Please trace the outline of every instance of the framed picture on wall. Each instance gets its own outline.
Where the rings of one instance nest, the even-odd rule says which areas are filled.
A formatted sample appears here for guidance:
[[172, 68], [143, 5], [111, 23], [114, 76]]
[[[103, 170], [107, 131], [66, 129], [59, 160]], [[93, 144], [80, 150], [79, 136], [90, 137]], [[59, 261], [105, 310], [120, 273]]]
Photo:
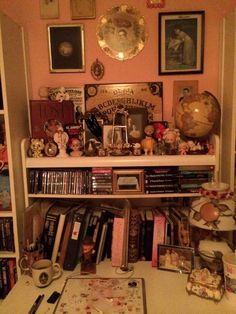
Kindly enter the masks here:
[[159, 75], [188, 74], [195, 74], [203, 73], [204, 51], [204, 35], [205, 13], [204, 11], [192, 11], [188, 12], [177, 12], [159, 13]]
[[188, 97], [198, 93], [198, 80], [182, 80], [180, 81], [174, 81], [173, 86], [173, 114], [174, 116], [175, 109], [178, 104], [184, 97]]
[[69, 24], [65, 25], [61, 24], [55, 25], [48, 25], [48, 34], [49, 54], [50, 68], [50, 72], [85, 72], [84, 41], [84, 26], [81, 24]]
[[71, 0], [71, 18], [74, 19], [91, 19], [96, 17], [96, 4], [95, 0]]
[[40, 0], [40, 18], [43, 19], [54, 19], [59, 18], [59, 0], [50, 0], [52, 1], [44, 0]]

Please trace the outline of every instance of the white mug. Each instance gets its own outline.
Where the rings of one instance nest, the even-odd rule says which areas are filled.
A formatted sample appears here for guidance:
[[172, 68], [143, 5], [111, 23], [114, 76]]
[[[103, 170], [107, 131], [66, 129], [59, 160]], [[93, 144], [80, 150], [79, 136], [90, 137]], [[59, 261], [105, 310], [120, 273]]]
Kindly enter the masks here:
[[47, 259], [41, 259], [39, 260], [34, 262], [31, 267], [32, 271], [32, 275], [34, 283], [37, 287], [45, 287], [49, 285], [52, 281], [59, 278], [62, 274], [62, 270], [59, 264], [57, 263], [53, 263], [51, 260]]

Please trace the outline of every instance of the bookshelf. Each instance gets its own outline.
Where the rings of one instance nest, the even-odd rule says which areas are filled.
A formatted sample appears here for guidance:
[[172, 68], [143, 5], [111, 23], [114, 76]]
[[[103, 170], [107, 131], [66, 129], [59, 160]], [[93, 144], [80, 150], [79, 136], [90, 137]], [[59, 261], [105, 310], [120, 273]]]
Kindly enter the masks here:
[[7, 259], [11, 258], [15, 259], [18, 278], [20, 275], [20, 270], [18, 266], [18, 260], [20, 256], [22, 232], [21, 228], [22, 222], [22, 217], [24, 209], [24, 196], [22, 174], [22, 169], [18, 166], [21, 164], [20, 143], [23, 137], [29, 136], [28, 124], [28, 101], [27, 78], [25, 60], [24, 40], [22, 27], [17, 24], [0, 11], [0, 74], [2, 98], [2, 107], [0, 111], [0, 122], [5, 128], [4, 136], [7, 148], [8, 164], [6, 164], [9, 174], [11, 207], [7, 210], [0, 210], [0, 219], [9, 218], [12, 222], [14, 249], [9, 251], [4, 249], [0, 252], [0, 259]]
[[215, 148], [215, 155], [189, 155], [181, 156], [175, 155], [155, 156], [157, 155], [149, 156], [124, 156], [110, 157], [112, 156], [104, 157], [70, 157], [66, 158], [48, 157], [35, 158], [27, 157], [27, 152], [29, 145], [29, 139], [24, 139], [21, 144], [24, 182], [25, 200], [26, 207], [30, 204], [33, 199], [38, 198], [53, 198], [94, 199], [108, 198], [111, 199], [142, 199], [143, 201], [146, 199], [152, 199], [170, 197], [193, 197], [199, 195], [196, 193], [171, 193], [149, 194], [108, 194], [104, 195], [90, 194], [80, 194], [82, 195], [74, 194], [32, 194], [28, 192], [28, 184], [29, 180], [28, 175], [30, 169], [54, 169], [85, 168], [100, 167], [107, 167], [127, 169], [129, 168], [173, 166], [214, 166], [214, 175], [217, 179], [219, 168], [219, 138], [217, 135], [213, 135], [211, 140]]

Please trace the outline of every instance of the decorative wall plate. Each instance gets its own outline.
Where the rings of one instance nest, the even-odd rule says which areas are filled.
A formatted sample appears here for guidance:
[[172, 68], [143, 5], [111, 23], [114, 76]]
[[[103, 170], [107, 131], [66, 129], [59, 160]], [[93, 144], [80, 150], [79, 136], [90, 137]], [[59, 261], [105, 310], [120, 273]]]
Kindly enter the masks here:
[[144, 47], [147, 37], [146, 27], [146, 23], [144, 19], [135, 8], [131, 7], [127, 5], [121, 5], [111, 9], [107, 11], [107, 13], [99, 18], [97, 29], [97, 37], [99, 45], [104, 52], [111, 57], [120, 60], [125, 60], [130, 59], [137, 55]]

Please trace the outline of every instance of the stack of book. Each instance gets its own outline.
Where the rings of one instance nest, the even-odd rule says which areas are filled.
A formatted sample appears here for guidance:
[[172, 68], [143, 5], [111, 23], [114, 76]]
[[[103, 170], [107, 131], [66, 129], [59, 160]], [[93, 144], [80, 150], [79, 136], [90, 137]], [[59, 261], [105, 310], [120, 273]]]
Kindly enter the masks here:
[[0, 219], [0, 251], [11, 251], [13, 252], [15, 250], [14, 245], [13, 226], [13, 223], [12, 218], [8, 217], [3, 217], [1, 218]]
[[178, 175], [178, 167], [159, 167], [157, 168], [146, 168], [144, 172], [145, 186], [145, 192], [146, 194], [167, 193], [177, 193], [179, 188]]
[[188, 167], [184, 166], [186, 167], [179, 167], [179, 180], [180, 192], [189, 193], [197, 193], [199, 190], [202, 184], [208, 182], [212, 180], [214, 171], [212, 167], [205, 166], [201, 167], [200, 166], [196, 167]]
[[92, 183], [91, 191], [92, 189], [92, 194], [112, 194], [112, 168], [99, 168], [94, 167], [93, 169], [92, 167], [91, 185]]
[[17, 280], [16, 264], [16, 260], [13, 258], [1, 258], [0, 261], [0, 299], [3, 299], [13, 287]]

